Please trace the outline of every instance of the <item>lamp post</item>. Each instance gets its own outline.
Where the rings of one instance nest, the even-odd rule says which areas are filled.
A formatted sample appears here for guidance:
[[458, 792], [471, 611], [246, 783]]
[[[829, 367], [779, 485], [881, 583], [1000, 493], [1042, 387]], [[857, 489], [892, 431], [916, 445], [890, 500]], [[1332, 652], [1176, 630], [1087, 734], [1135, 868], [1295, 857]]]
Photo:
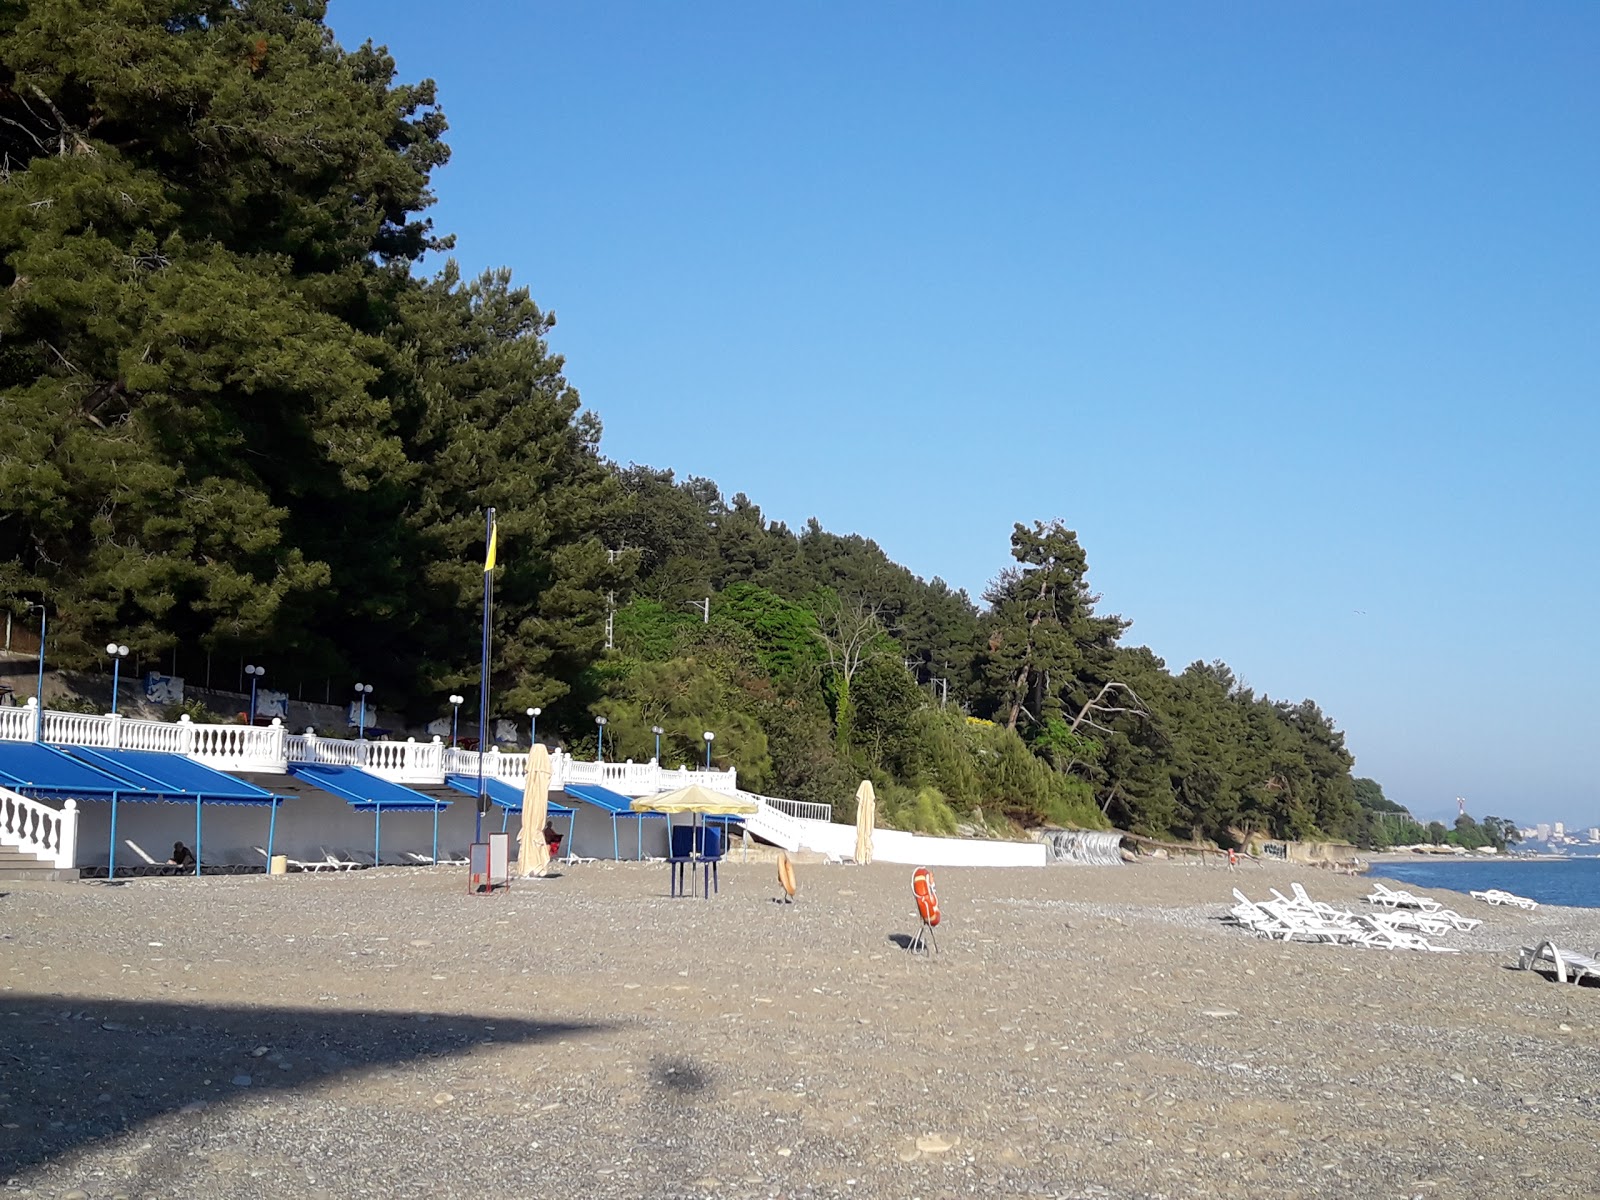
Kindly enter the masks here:
[[530, 751], [537, 742], [536, 727], [537, 718], [543, 712], [541, 707], [536, 706], [527, 708], [525, 711], [530, 720]]
[[604, 728], [607, 723], [607, 718], [601, 716], [596, 718], [597, 730], [598, 735], [597, 742], [597, 763], [604, 763]]
[[44, 719], [43, 691], [45, 660], [45, 645], [47, 629], [47, 615], [43, 601], [36, 604], [29, 603], [29, 610], [36, 608], [40, 611], [40, 638], [36, 695], [37, 702], [35, 724], [35, 740], [42, 742]]
[[265, 668], [257, 665], [245, 665], [245, 674], [251, 678], [251, 694], [249, 712], [249, 725], [254, 726], [256, 717], [257, 705], [257, 690], [258, 682], [265, 672]]
[[452, 694], [447, 698], [453, 708], [451, 745], [452, 749], [456, 748], [458, 739], [458, 728], [459, 708], [466, 698], [458, 694]]
[[128, 655], [130, 649], [125, 645], [120, 645], [113, 642], [106, 645], [106, 653], [111, 657], [113, 664], [113, 686], [111, 704], [111, 714], [116, 716], [118, 705], [118, 696], [120, 676], [120, 661]]
[[373, 690], [373, 686], [369, 684], [357, 683], [353, 688], [360, 701], [360, 708], [358, 728], [358, 740], [364, 741], [364, 736], [366, 713], [366, 698]]
[[711, 768], [711, 757], [712, 743], [715, 737], [714, 733], [710, 731], [703, 732], [703, 737], [706, 744], [706, 768], [709, 772]]
[[655, 761], [659, 767], [660, 762], [660, 743], [661, 737], [664, 731], [662, 727], [658, 725], [655, 725], [650, 728], [655, 738]]

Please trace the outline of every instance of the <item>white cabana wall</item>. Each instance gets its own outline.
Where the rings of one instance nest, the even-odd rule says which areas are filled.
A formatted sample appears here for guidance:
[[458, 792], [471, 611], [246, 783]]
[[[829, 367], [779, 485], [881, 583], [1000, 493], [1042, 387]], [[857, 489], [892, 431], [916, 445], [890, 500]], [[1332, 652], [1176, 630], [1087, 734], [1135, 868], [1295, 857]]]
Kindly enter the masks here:
[[[612, 817], [607, 811], [562, 792], [552, 792], [551, 800], [576, 809], [576, 852], [579, 856], [607, 860], [613, 859], [613, 838]], [[642, 831], [636, 830], [637, 820], [630, 816], [619, 818], [616, 823], [616, 845], [622, 860], [632, 860], [638, 856], [639, 840], [642, 836], [643, 857], [664, 857], [668, 851], [667, 821], [657, 818], [645, 818]], [[552, 821], [556, 829], [565, 836], [567, 829], [566, 819], [557, 817]], [[570, 852], [569, 846], [564, 843], [563, 854]]]

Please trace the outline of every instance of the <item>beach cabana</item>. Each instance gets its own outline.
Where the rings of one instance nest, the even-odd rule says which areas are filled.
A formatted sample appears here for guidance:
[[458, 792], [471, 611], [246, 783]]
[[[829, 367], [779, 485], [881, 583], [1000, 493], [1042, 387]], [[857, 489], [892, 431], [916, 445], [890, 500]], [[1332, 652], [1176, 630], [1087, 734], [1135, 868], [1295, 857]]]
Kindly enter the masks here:
[[[503, 832], [508, 825], [510, 814], [523, 812], [523, 791], [514, 784], [505, 780], [487, 776], [483, 779], [484, 789], [492, 803], [503, 811]], [[451, 775], [446, 777], [446, 783], [456, 790], [474, 797], [478, 796], [478, 779], [476, 775]], [[569, 824], [576, 814], [573, 808], [550, 800], [548, 804], [548, 816], [569, 818]], [[572, 831], [569, 827], [569, 850]]]
[[60, 746], [31, 743], [0, 743], [0, 786], [39, 799], [110, 801], [110, 840], [108, 856], [108, 879], [116, 876], [116, 829], [119, 803], [132, 801], [193, 804], [195, 809], [195, 875], [201, 874], [203, 842], [203, 804], [269, 806], [268, 851], [272, 850], [277, 810], [283, 798], [180, 755], [150, 751], [102, 749], [78, 746]]
[[620, 861], [618, 820], [631, 819], [637, 820], [636, 830], [639, 846], [637, 857], [642, 860], [642, 822], [647, 818], [665, 818], [666, 814], [656, 811], [634, 811], [629, 798], [598, 785], [567, 783], [563, 789], [566, 795], [592, 805], [610, 816], [613, 830], [614, 858]]
[[288, 769], [292, 775], [345, 800], [358, 812], [372, 812], [374, 816], [374, 864], [381, 863], [381, 818], [384, 811], [397, 812], [431, 811], [434, 815], [434, 835], [433, 858], [437, 863], [438, 815], [450, 803], [412, 790], [356, 767], [297, 762], [289, 764]]

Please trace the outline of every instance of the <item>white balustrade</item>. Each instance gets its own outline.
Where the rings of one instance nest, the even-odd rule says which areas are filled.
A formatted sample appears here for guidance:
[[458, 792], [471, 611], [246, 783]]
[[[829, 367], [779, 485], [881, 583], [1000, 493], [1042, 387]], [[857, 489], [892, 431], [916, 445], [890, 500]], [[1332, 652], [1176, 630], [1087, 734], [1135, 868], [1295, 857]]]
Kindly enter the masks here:
[[0, 740], [9, 741], [33, 741], [35, 729], [35, 716], [33, 707], [2, 707], [0, 711]]
[[358, 767], [397, 783], [443, 784], [445, 772], [445, 750], [439, 740], [420, 744], [413, 739], [404, 742], [352, 740], [321, 738], [309, 733], [285, 737], [285, 761]]
[[[270, 727], [193, 723], [180, 720], [180, 725], [189, 725], [188, 746], [183, 752], [205, 764], [221, 770], [253, 772], [283, 772], [286, 763], [285, 734], [281, 721], [275, 718]], [[180, 731], [180, 744], [185, 735]]]
[[0, 842], [34, 856], [42, 862], [60, 868], [72, 868], [75, 864], [78, 818], [77, 802], [69, 798], [60, 811], [7, 789], [0, 788]]
[[123, 748], [172, 753], [185, 753], [192, 744], [193, 734], [189, 731], [194, 727], [176, 723], [136, 720], [124, 720], [118, 717], [121, 722], [119, 746]]
[[47, 709], [44, 715], [43, 738], [48, 743], [97, 747], [113, 747], [113, 727], [117, 722], [107, 716], [67, 712], [55, 712]]

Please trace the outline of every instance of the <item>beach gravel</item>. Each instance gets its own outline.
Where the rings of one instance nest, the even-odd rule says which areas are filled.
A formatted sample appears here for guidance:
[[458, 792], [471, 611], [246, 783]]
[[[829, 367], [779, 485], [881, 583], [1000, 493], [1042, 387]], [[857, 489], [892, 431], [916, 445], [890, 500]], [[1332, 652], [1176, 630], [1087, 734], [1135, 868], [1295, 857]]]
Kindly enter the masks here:
[[1135, 866], [936, 871], [943, 914], [937, 955], [913, 956], [902, 947], [916, 931], [909, 867], [802, 866], [799, 904], [778, 906], [772, 867], [727, 862], [715, 900], [668, 899], [665, 866], [586, 864], [492, 897], [469, 897], [461, 870], [393, 869], [341, 875], [0, 884], [0, 1186], [8, 1196], [177, 1197], [576, 1195], [602, 1197], [1489, 1197], [1592, 1179], [1600, 1088], [1600, 993], [1513, 969], [1518, 947], [1547, 937], [1588, 953], [1600, 945], [1600, 911], [1544, 907], [1529, 915], [1434, 892], [1485, 925], [1444, 940], [1464, 953], [1439, 955], [1259, 941], [1221, 922], [1235, 886], [1259, 898], [1298, 879], [1319, 899], [1359, 906], [1365, 880], [1285, 867]]

